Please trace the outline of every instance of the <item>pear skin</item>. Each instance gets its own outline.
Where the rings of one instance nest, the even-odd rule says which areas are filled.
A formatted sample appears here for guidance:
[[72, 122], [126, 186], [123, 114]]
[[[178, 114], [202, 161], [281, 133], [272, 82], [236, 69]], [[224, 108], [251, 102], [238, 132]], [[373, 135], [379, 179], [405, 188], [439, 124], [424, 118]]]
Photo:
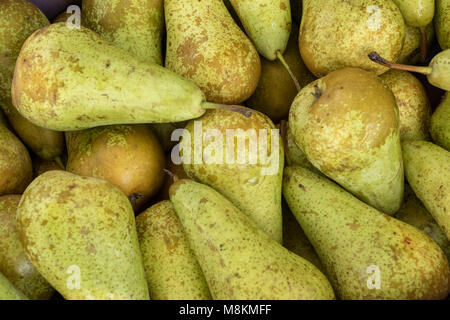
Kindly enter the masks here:
[[145, 270], [150, 293], [153, 300], [210, 300], [211, 296], [203, 273], [190, 246], [185, 233], [171, 202], [166, 200], [158, 203], [154, 205], [139, 215], [136, 219], [136, 223]]
[[240, 103], [248, 99], [256, 89], [261, 73], [261, 65], [258, 53], [251, 42], [236, 24], [225, 6], [221, 0], [198, 1], [194, 0], [165, 0], [164, 5], [167, 34], [166, 67], [197, 84], [204, 92], [208, 101], [217, 103], [234, 104]]
[[179, 217], [193, 250], [202, 269], [214, 300], [220, 300], [327, 300], [334, 299], [334, 293], [326, 277], [314, 266], [309, 262], [286, 249], [270, 238], [229, 201], [212, 188], [189, 180], [180, 180], [173, 184], [170, 190], [170, 198]]
[[21, 197], [20, 195], [9, 195], [0, 197], [0, 229], [0, 271], [17, 289], [25, 294], [29, 299], [36, 300], [47, 300], [51, 298], [54, 290], [30, 262], [26, 256], [17, 232], [15, 219], [17, 210]]
[[320, 173], [320, 171], [314, 167], [308, 159], [304, 152], [299, 148], [295, 141], [295, 138], [289, 125], [287, 122], [286, 127], [286, 139], [285, 143], [286, 155], [286, 162], [289, 166], [294, 165], [301, 166], [307, 168], [316, 173]]
[[17, 214], [17, 227], [21, 242], [28, 258], [36, 268], [59, 293], [68, 300], [149, 300], [149, 295], [138, 240], [133, 210], [126, 196], [118, 189], [104, 180], [88, 177], [80, 177], [64, 171], [49, 171], [36, 178], [23, 194]]
[[441, 48], [445, 50], [450, 48], [450, 0], [436, 0], [436, 13], [434, 21], [437, 37]]
[[418, 27], [424, 27], [431, 23], [433, 19], [435, 12], [435, 0], [392, 0], [399, 8], [405, 20], [406, 24], [411, 26]]
[[60, 170], [64, 169], [56, 162], [51, 160], [46, 160], [41, 158], [37, 156], [33, 156], [32, 159], [33, 173], [33, 177], [35, 178], [44, 173], [48, 171]]
[[440, 146], [450, 152], [450, 95], [448, 92], [444, 99], [432, 115], [430, 132], [434, 143]]
[[[186, 125], [186, 140], [183, 136], [180, 146], [183, 153], [183, 164], [185, 171], [190, 178], [210, 186], [225, 196], [272, 238], [281, 243], [282, 239], [282, 223], [281, 200], [282, 171], [284, 166], [284, 157], [282, 143], [279, 133], [270, 119], [261, 113], [254, 110], [250, 118], [237, 112], [226, 110], [208, 110], [206, 114], [197, 120], [191, 121]], [[237, 149], [243, 140], [245, 144], [244, 148]], [[261, 153], [267, 156], [267, 162], [262, 158]], [[265, 139], [267, 143], [256, 143]], [[234, 130], [234, 135], [230, 133], [230, 130]]]
[[28, 300], [28, 299], [25, 295], [12, 285], [9, 281], [4, 275], [0, 273], [0, 300]]
[[[420, 28], [410, 26], [406, 25], [406, 29], [405, 39], [400, 56], [397, 61], [397, 63], [406, 64], [410, 64], [414, 65], [420, 62], [421, 54], [421, 45], [422, 37]], [[435, 31], [434, 27], [431, 22], [425, 29], [427, 40], [428, 45], [428, 49], [432, 46], [435, 39]]]
[[66, 170], [78, 175], [100, 178], [108, 181], [123, 191], [131, 201], [134, 210], [138, 211], [148, 200], [158, 192], [163, 183], [165, 175], [163, 171], [165, 163], [164, 153], [156, 137], [147, 125], [115, 125], [70, 132], [66, 132], [68, 159]]
[[450, 91], [450, 49], [448, 49], [443, 51], [436, 55], [430, 63], [429, 69], [430, 69], [429, 73], [427, 76], [429, 82], [433, 85], [446, 91]]
[[397, 61], [401, 52], [405, 36], [405, 24], [401, 13], [397, 6], [390, 0], [358, 0], [346, 1], [324, 0], [303, 0], [303, 10], [299, 41], [300, 50], [303, 60], [311, 72], [320, 78], [333, 71], [347, 67], [358, 67], [380, 74], [386, 72], [386, 68], [371, 62], [367, 57], [370, 52], [375, 51], [393, 61]]
[[104, 38], [135, 55], [143, 59], [162, 65], [162, 39], [164, 28], [164, 19], [163, 0], [112, 0], [108, 1], [100, 0], [83, 0], [83, 19], [85, 26], [98, 33]]
[[441, 249], [430, 237], [412, 226], [384, 214], [362, 202], [328, 179], [301, 167], [287, 167], [284, 174], [283, 192], [287, 203], [320, 257], [338, 297], [347, 300], [390, 300], [443, 299], [447, 297], [450, 291], [450, 270], [448, 261]]
[[16, 67], [12, 87], [13, 103], [22, 115], [35, 124], [54, 130], [69, 131], [114, 124], [160, 123], [182, 121], [200, 117], [205, 111], [201, 106], [205, 100], [202, 91], [191, 82], [154, 63], [144, 61], [103, 39], [96, 33], [86, 28], [69, 29], [65, 23], [56, 23], [38, 31], [28, 38], [21, 50]]
[[312, 164], [324, 174], [335, 181], [361, 199], [384, 213], [393, 214], [399, 209], [403, 198], [403, 185], [404, 181], [399, 129], [399, 113], [393, 93], [382, 83], [374, 73], [354, 68], [348, 68], [333, 72], [303, 88], [294, 101], [290, 111], [289, 124], [297, 144]]
[[415, 194], [419, 198], [450, 240], [450, 152], [432, 143], [424, 141], [406, 141], [402, 143], [405, 168], [405, 174], [408, 181]]

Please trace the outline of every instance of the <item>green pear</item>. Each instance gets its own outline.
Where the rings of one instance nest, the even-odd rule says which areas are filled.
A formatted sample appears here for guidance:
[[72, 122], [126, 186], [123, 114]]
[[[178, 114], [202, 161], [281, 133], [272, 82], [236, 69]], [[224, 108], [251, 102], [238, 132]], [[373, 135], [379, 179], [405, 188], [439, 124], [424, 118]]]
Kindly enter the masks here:
[[392, 0], [399, 8], [405, 20], [406, 24], [411, 26], [418, 27], [424, 27], [431, 23], [433, 19], [435, 11], [435, 0]]
[[338, 297], [343, 299], [362, 300], [385, 299], [389, 300], [442, 299], [446, 298], [450, 292], [450, 270], [448, 261], [439, 246], [428, 236], [414, 227], [384, 214], [362, 202], [328, 179], [301, 167], [289, 167], [285, 169], [283, 188], [284, 196], [290, 208], [317, 252]]
[[334, 299], [334, 293], [327, 279], [313, 264], [291, 252], [269, 237], [228, 200], [212, 188], [189, 180], [179, 180], [173, 184], [170, 190], [170, 198], [179, 217], [190, 243], [204, 274], [214, 300], [305, 300]]
[[415, 227], [424, 232], [434, 240], [439, 245], [446, 255], [448, 260], [450, 261], [450, 241], [442, 230], [421, 202], [416, 196], [409, 186], [405, 188], [405, 198], [402, 206], [398, 212], [396, 213], [394, 217]]
[[436, 30], [437, 37], [440, 45], [442, 49], [450, 49], [450, 0], [436, 0], [436, 14], [434, 22]]
[[405, 37], [405, 24], [401, 13], [397, 6], [390, 0], [358, 0], [346, 1], [324, 0], [304, 0], [299, 42], [300, 50], [303, 59], [310, 71], [318, 77], [322, 77], [331, 72], [346, 67], [357, 67], [381, 74], [387, 71], [386, 68], [372, 63], [366, 58], [370, 52], [376, 51], [394, 61], [399, 58]]
[[199, 86], [205, 94], [208, 101], [219, 103], [232, 104], [241, 103], [250, 97], [254, 92], [259, 80], [261, 72], [261, 65], [258, 53], [251, 42], [236, 24], [224, 4], [222, 0], [199, 1], [193, 0], [165, 0], [164, 5], [167, 34], [166, 67], [175, 72], [191, 80]]
[[11, 91], [11, 86], [13, 78], [15, 65], [21, 48], [26, 39], [34, 32], [39, 29], [48, 25], [49, 21], [38, 8], [28, 1], [22, 0], [5, 0], [0, 2], [0, 57], [3, 57], [0, 61], [0, 104], [15, 131], [25, 144], [40, 156], [46, 159], [51, 159], [60, 156], [64, 148], [63, 134], [36, 126], [22, 116], [12, 104]]
[[286, 136], [285, 140], [286, 158], [286, 162], [289, 166], [294, 165], [301, 166], [307, 168], [316, 173], [320, 173], [320, 171], [314, 167], [308, 159], [304, 152], [300, 149], [295, 141], [295, 137], [288, 123], [286, 125]]
[[282, 173], [284, 165], [284, 157], [282, 143], [279, 133], [270, 119], [261, 113], [254, 110], [250, 118], [237, 112], [226, 110], [208, 110], [206, 114], [197, 120], [190, 121], [187, 125], [180, 146], [183, 156], [182, 160], [185, 171], [190, 178], [210, 186], [225, 196], [264, 231], [278, 242], [282, 243], [282, 222], [281, 195]]
[[24, 294], [14, 287], [4, 275], [0, 273], [0, 300], [28, 300], [28, 299]]
[[40, 274], [27, 258], [20, 242], [19, 236], [16, 227], [15, 219], [17, 210], [21, 197], [20, 195], [9, 195], [0, 197], [0, 229], [0, 272], [8, 278], [11, 283], [28, 297], [33, 300], [46, 300], [51, 298], [54, 290]]
[[128, 199], [123, 192], [104, 180], [87, 177], [80, 177], [64, 171], [51, 171], [43, 174], [34, 180], [23, 194], [17, 213], [17, 227], [21, 242], [28, 258], [36, 268], [57, 291], [67, 300], [148, 300], [149, 296], [136, 230], [134, 213]]
[[0, 124], [0, 195], [15, 194], [21, 194], [32, 180], [32, 165], [30, 156], [27, 149], [17, 137], [2, 124]]
[[[406, 64], [416, 64], [420, 61], [421, 55], [421, 48], [422, 36], [420, 28], [414, 27], [407, 25], [405, 39], [400, 56], [397, 61], [397, 63]], [[433, 45], [433, 41], [435, 38], [435, 31], [434, 27], [431, 22], [425, 29], [428, 47], [427, 49]]]
[[450, 152], [432, 143], [424, 141], [405, 141], [403, 144], [403, 155], [405, 167], [405, 174], [408, 181], [415, 194], [419, 198], [450, 240]]
[[286, 48], [291, 30], [291, 26], [292, 20], [291, 15], [290, 0], [284, 0], [276, 1], [268, 0], [230, 0], [231, 4], [238, 15], [244, 27], [247, 34], [254, 44], [259, 53], [267, 59], [272, 61], [276, 59], [279, 54], [283, 54]]
[[162, 39], [164, 28], [164, 19], [163, 0], [129, 0], [125, 1], [119, 0], [106, 1], [102, 0], [83, 0], [83, 19], [85, 26], [100, 34], [104, 38], [111, 42], [143, 59], [162, 65]]
[[400, 136], [401, 140], [428, 140], [430, 137], [429, 130], [431, 115], [431, 105], [426, 92], [420, 81], [414, 76], [408, 72], [399, 70], [391, 70], [379, 76], [381, 80], [393, 93], [399, 110], [400, 122]]
[[175, 130], [180, 128], [184, 128], [186, 124], [186, 122], [180, 122], [178, 123], [158, 123], [150, 124], [150, 127], [157, 137], [164, 151], [167, 152], [171, 150], [176, 145], [176, 141], [172, 141], [172, 134]]
[[210, 300], [211, 296], [203, 273], [190, 246], [185, 233], [171, 202], [166, 200], [158, 203], [154, 205], [139, 215], [136, 219], [136, 223], [150, 295], [155, 300]]
[[105, 125], [122, 124], [178, 122], [199, 117], [205, 112], [202, 106], [205, 101], [204, 96], [200, 89], [189, 81], [156, 64], [142, 60], [101, 38], [98, 34], [85, 28], [71, 29], [64, 23], [57, 23], [35, 32], [24, 44], [17, 62], [12, 87], [13, 102], [20, 113], [34, 123], [50, 129], [68, 131], [83, 129]]
[[435, 143], [450, 152], [450, 95], [448, 92], [444, 99], [432, 115], [430, 132], [434, 142]]
[[324, 174], [337, 182], [359, 198], [383, 212], [393, 214], [399, 209], [403, 198], [403, 171], [399, 129], [399, 114], [394, 95], [378, 78], [374, 73], [354, 68], [346, 68], [332, 73], [304, 87], [295, 99], [290, 111], [289, 124], [297, 144], [312, 164]]

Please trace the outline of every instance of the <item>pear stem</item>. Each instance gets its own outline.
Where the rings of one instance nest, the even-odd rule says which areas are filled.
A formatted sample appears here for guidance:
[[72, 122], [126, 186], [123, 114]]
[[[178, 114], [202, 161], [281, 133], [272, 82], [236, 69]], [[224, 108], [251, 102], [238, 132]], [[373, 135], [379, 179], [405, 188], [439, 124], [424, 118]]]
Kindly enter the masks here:
[[426, 29], [425, 27], [420, 27], [421, 37], [421, 62], [423, 63], [425, 62], [428, 55], [428, 42], [427, 38]]
[[203, 102], [201, 106], [204, 109], [211, 110], [227, 110], [240, 113], [241, 114], [248, 118], [249, 118], [253, 115], [253, 111], [250, 109], [242, 106], [232, 105], [221, 104], [208, 102]]
[[164, 172], [172, 178], [174, 182], [177, 182], [179, 179], [180, 178], [169, 170], [165, 169], [163, 169]]
[[368, 55], [369, 57], [372, 61], [389, 68], [420, 73], [425, 75], [429, 75], [433, 72], [431, 67], [425, 67], [413, 66], [398, 64], [388, 61], [381, 57], [378, 53], [374, 52], [373, 52]]
[[62, 170], [66, 170], [65, 166], [64, 165], [60, 156], [58, 156], [54, 158], [54, 160], [57, 164]]
[[291, 69], [285, 60], [283, 56], [280, 51], [277, 51], [276, 54], [277, 57], [279, 61], [280, 61], [287, 71], [292, 79], [298, 91], [302, 90], [298, 80], [293, 73]]

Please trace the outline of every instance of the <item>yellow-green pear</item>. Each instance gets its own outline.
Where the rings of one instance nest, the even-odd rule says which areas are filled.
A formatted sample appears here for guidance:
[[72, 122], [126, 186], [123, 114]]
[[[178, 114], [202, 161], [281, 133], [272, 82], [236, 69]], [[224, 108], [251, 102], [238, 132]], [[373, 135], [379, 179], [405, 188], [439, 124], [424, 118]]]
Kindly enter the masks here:
[[173, 184], [170, 190], [170, 198], [179, 217], [191, 246], [203, 271], [214, 300], [325, 300], [334, 299], [334, 294], [330, 284], [324, 275], [311, 263], [286, 249], [269, 237], [228, 200], [212, 188], [189, 180], [179, 180]]
[[434, 21], [437, 37], [440, 45], [442, 49], [450, 49], [450, 0], [436, 0], [436, 13]]
[[35, 6], [31, 2], [23, 0], [4, 0], [0, 2], [0, 58], [0, 97], [0, 107], [2, 107], [15, 131], [24, 143], [40, 156], [46, 159], [51, 159], [59, 156], [63, 152], [64, 146], [63, 133], [52, 131], [35, 125], [31, 123], [21, 115], [12, 104], [11, 89], [15, 65], [21, 48], [26, 39], [34, 32], [39, 29], [48, 25], [49, 22], [42, 12]]
[[1, 273], [0, 274], [0, 300], [28, 300], [28, 299], [25, 295], [12, 285], [6, 277]]
[[[421, 31], [419, 28], [406, 25], [406, 32], [405, 39], [400, 56], [397, 61], [397, 63], [406, 64], [416, 64], [420, 61], [421, 55], [421, 48], [422, 36]], [[432, 46], [435, 39], [435, 31], [433, 23], [430, 23], [425, 29], [428, 47]]]
[[444, 99], [432, 115], [430, 132], [434, 143], [440, 146], [450, 152], [450, 95], [448, 92]]
[[282, 243], [282, 223], [281, 200], [282, 171], [284, 166], [284, 158], [282, 142], [279, 133], [270, 119], [261, 113], [254, 110], [249, 118], [237, 112], [226, 110], [208, 110], [206, 114], [197, 120], [189, 121], [180, 145], [182, 153], [182, 161], [185, 171], [190, 178], [212, 187], [226, 197], [264, 231], [278, 242]]
[[203, 273], [190, 246], [186, 235], [171, 202], [166, 200], [158, 203], [154, 205], [136, 217], [136, 223], [142, 256], [151, 298], [154, 300], [210, 300], [211, 296]]
[[33, 300], [46, 300], [51, 298], [54, 290], [40, 274], [27, 258], [20, 242], [18, 233], [16, 227], [16, 213], [21, 197], [20, 195], [0, 196], [0, 272], [11, 281], [12, 284], [29, 298]]
[[261, 72], [261, 65], [258, 53], [251, 42], [236, 24], [224, 4], [222, 0], [197, 1], [193, 0], [164, 0], [165, 18], [167, 29], [166, 67], [197, 84], [204, 92], [208, 101], [219, 103], [232, 104], [241, 103], [250, 97], [254, 92], [259, 80]]
[[286, 136], [285, 140], [286, 158], [286, 162], [289, 166], [294, 165], [301, 166], [307, 168], [316, 173], [320, 173], [320, 171], [314, 167], [308, 159], [304, 152], [300, 149], [295, 141], [295, 138], [291, 128], [290, 127], [288, 122], [286, 125]]
[[133, 210], [128, 199], [123, 192], [104, 180], [88, 177], [80, 177], [64, 171], [49, 171], [36, 178], [24, 193], [20, 202], [16, 220], [21, 242], [28, 258], [36, 268], [57, 291], [67, 300], [148, 300], [149, 296], [138, 240]]
[[135, 55], [143, 59], [162, 65], [162, 39], [164, 28], [164, 19], [163, 0], [111, 0], [107, 1], [101, 0], [82, 0], [83, 9], [82, 13], [85, 26], [100, 34], [102, 37]]
[[416, 195], [421, 201], [448, 237], [450, 240], [450, 152], [430, 142], [422, 141], [406, 141], [402, 143], [405, 168], [405, 174], [410, 186]]
[[103, 39], [96, 33], [86, 28], [71, 29], [64, 23], [56, 23], [38, 31], [28, 38], [21, 50], [16, 67], [12, 87], [13, 102], [20, 113], [34, 123], [50, 129], [68, 131], [83, 129], [105, 125], [124, 124], [177, 122], [197, 118], [205, 112], [202, 105], [205, 101], [204, 96], [200, 89], [191, 82], [154, 63], [142, 60]]
[[306, 86], [296, 97], [290, 111], [289, 124], [297, 144], [312, 164], [324, 174], [337, 182], [362, 200], [387, 214], [394, 214], [400, 207], [403, 197], [403, 170], [399, 128], [399, 111], [393, 94], [374, 73], [355, 68], [346, 68], [334, 72]]
[[290, 208], [317, 252], [338, 297], [342, 299], [363, 300], [381, 299], [386, 300], [445, 299], [450, 292], [450, 268], [446, 257], [438, 245], [428, 236], [414, 227], [382, 213], [362, 202], [328, 179], [313, 173], [307, 169], [299, 167], [289, 167], [285, 169], [283, 187], [284, 196]]
[[399, 110], [400, 122], [400, 136], [401, 140], [428, 140], [430, 137], [429, 131], [431, 115], [431, 105], [426, 92], [423, 86], [419, 80], [409, 72], [398, 70], [391, 70], [379, 76], [381, 80], [393, 93]]
[[309, 70], [319, 78], [333, 71], [347, 67], [358, 67], [380, 74], [387, 71], [386, 68], [373, 63], [366, 57], [371, 51], [378, 51], [382, 55], [396, 62], [401, 52], [405, 36], [405, 24], [401, 13], [397, 6], [390, 0], [354, 0], [346, 1], [324, 0], [303, 0], [302, 20], [300, 30], [299, 44], [302, 57]]
[[268, 0], [230, 0], [233, 7], [244, 27], [247, 34], [254, 44], [259, 53], [267, 59], [272, 61], [278, 58], [278, 55], [283, 54], [286, 48], [290, 36], [292, 20], [291, 15], [290, 0], [284, 0], [276, 1]]
[[433, 19], [435, 11], [435, 0], [392, 0], [399, 8], [405, 20], [406, 24], [416, 27], [424, 27], [431, 23]]

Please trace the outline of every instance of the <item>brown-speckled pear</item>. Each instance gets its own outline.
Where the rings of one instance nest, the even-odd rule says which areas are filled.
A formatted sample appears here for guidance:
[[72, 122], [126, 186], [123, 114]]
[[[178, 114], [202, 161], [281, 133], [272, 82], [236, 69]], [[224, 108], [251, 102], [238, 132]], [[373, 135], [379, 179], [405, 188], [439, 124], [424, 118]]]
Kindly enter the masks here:
[[438, 40], [440, 45], [442, 49], [446, 49], [450, 48], [450, 0], [436, 0], [436, 13], [434, 21], [435, 26]]
[[331, 73], [303, 88], [294, 101], [289, 116], [289, 124], [297, 144], [311, 163], [323, 173], [340, 184], [359, 198], [383, 212], [389, 214], [394, 214], [400, 207], [403, 197], [403, 170], [399, 128], [399, 113], [393, 93], [382, 83], [374, 73], [355, 68], [346, 68]]
[[232, 104], [241, 103], [250, 97], [254, 92], [259, 80], [261, 72], [261, 65], [258, 53], [251, 42], [236, 24], [224, 5], [222, 0], [199, 1], [195, 0], [165, 0], [164, 5], [167, 33], [166, 67], [191, 80], [199, 86], [205, 94], [208, 101], [219, 103]]
[[83, 0], [82, 3], [83, 9], [82, 13], [85, 26], [100, 34], [104, 38], [135, 55], [143, 59], [162, 65], [162, 39], [164, 28], [164, 19], [163, 0]]
[[305, 63], [312, 73], [319, 77], [323, 76], [333, 71], [346, 67], [358, 67], [380, 74], [388, 70], [386, 68], [373, 63], [366, 58], [370, 52], [376, 51], [394, 61], [399, 58], [405, 36], [405, 24], [401, 13], [397, 6], [390, 0], [354, 0], [346, 1], [324, 0], [304, 0], [299, 42], [301, 54]]
[[326, 278], [313, 264], [291, 252], [269, 237], [228, 200], [212, 188], [189, 180], [180, 180], [173, 184], [170, 190], [170, 198], [178, 215], [209, 286], [213, 300], [324, 300], [334, 299], [334, 294], [330, 284]]
[[136, 219], [136, 223], [142, 256], [151, 298], [154, 300], [210, 300], [211, 296], [203, 273], [191, 248], [182, 225], [175, 211], [171, 202], [166, 200], [158, 203], [154, 205], [139, 215]]
[[[421, 48], [422, 36], [421, 32], [419, 28], [406, 25], [406, 29], [405, 40], [402, 49], [401, 53], [397, 61], [398, 63], [407, 64], [416, 64], [420, 61], [421, 55]], [[434, 27], [431, 22], [425, 29], [428, 47], [432, 46], [435, 39], [435, 31]]]
[[284, 0], [274, 1], [270, 0], [230, 0], [233, 7], [244, 27], [247, 34], [254, 44], [259, 53], [267, 59], [271, 61], [277, 59], [277, 52], [282, 55], [286, 48], [290, 36], [292, 21], [291, 15], [290, 0]]
[[433, 20], [434, 15], [435, 11], [435, 0], [392, 0], [398, 7], [401, 11], [407, 25], [418, 27], [424, 27], [430, 24]]
[[363, 300], [383, 299], [388, 300], [445, 299], [450, 292], [450, 268], [446, 257], [438, 245], [424, 233], [407, 224], [382, 213], [362, 202], [328, 179], [301, 167], [289, 167], [285, 169], [283, 188], [285, 198], [290, 208], [315, 249], [325, 267], [329, 279], [333, 285], [337, 296], [342, 299]]
[[24, 143], [40, 156], [47, 159], [51, 159], [60, 155], [63, 151], [64, 147], [63, 134], [36, 126], [23, 117], [15, 108], [12, 103], [11, 92], [11, 86], [16, 62], [21, 48], [26, 39], [35, 31], [49, 24], [48, 20], [40, 10], [28, 1], [22, 0], [0, 0], [0, 57], [3, 57], [0, 61], [0, 105], [5, 112], [11, 124]]
[[117, 125], [101, 127], [78, 131], [67, 132], [66, 137], [68, 153], [68, 159], [66, 170], [78, 175], [101, 178], [111, 183], [123, 191], [130, 200], [136, 212], [153, 196], [158, 192], [163, 183], [165, 175], [164, 171], [165, 159], [163, 151], [156, 137], [147, 125]]
[[448, 92], [444, 99], [435, 111], [432, 116], [431, 121], [431, 125], [430, 130], [432, 138], [435, 143], [450, 152], [450, 95]]
[[409, 72], [398, 70], [391, 70], [379, 76], [382, 81], [394, 94], [399, 111], [400, 123], [400, 136], [401, 140], [428, 140], [430, 137], [429, 131], [431, 115], [431, 106], [425, 90], [423, 86], [419, 80]]
[[7, 278], [1, 273], [0, 274], [0, 300], [28, 300], [28, 298], [21, 292], [11, 284]]
[[[247, 100], [247, 106], [263, 113], [270, 117], [274, 122], [278, 122], [283, 119], [287, 119], [290, 107], [298, 91], [288, 72], [280, 61], [270, 61], [261, 57], [262, 69], [262, 74], [255, 93]], [[285, 60], [302, 87], [303, 87], [316, 79], [306, 67], [301, 58], [298, 47], [298, 27], [294, 25], [286, 50], [283, 55]]]
[[114, 124], [158, 123], [182, 121], [200, 117], [205, 111], [201, 106], [205, 100], [202, 92], [195, 84], [156, 64], [139, 58], [112, 44], [87, 28], [71, 29], [64, 23], [56, 23], [38, 31], [28, 38], [21, 50], [16, 67], [12, 87], [13, 104], [24, 116], [37, 125], [56, 130], [69, 131]]
[[282, 172], [284, 165], [284, 156], [282, 143], [279, 133], [270, 119], [260, 112], [253, 111], [250, 119], [237, 112], [226, 110], [208, 110], [206, 114], [197, 120], [190, 121], [186, 127], [186, 140], [183, 136], [180, 149], [183, 153], [183, 164], [185, 171], [190, 178], [210, 186], [225, 196], [264, 231], [278, 242], [282, 243], [282, 225], [281, 196]]
[[2, 124], [0, 124], [0, 195], [15, 194], [21, 194], [32, 180], [32, 165], [30, 156], [27, 149], [17, 137]]
[[446, 234], [450, 240], [450, 152], [430, 142], [422, 141], [406, 141], [402, 143], [405, 168], [405, 174], [411, 188]]
[[402, 206], [399, 211], [395, 214], [395, 218], [405, 222], [415, 227], [424, 232], [434, 240], [439, 245], [446, 255], [448, 260], [450, 261], [450, 241], [434, 219], [414, 193], [409, 186], [405, 188], [405, 198]]
[[21, 243], [19, 237], [16, 227], [16, 213], [21, 197], [20, 195], [9, 195], [0, 197], [0, 229], [0, 271], [12, 284], [29, 298], [33, 300], [45, 300], [50, 298], [55, 291], [40, 274], [27, 258]]
[[54, 288], [67, 300], [148, 300], [149, 296], [138, 240], [133, 211], [128, 199], [123, 192], [104, 180], [88, 177], [80, 177], [64, 171], [51, 171], [43, 174], [34, 180], [23, 194], [17, 214], [17, 227], [21, 242], [30, 261]]
[[316, 173], [321, 173], [318, 169], [313, 166], [306, 156], [304, 152], [300, 149], [295, 141], [295, 138], [291, 129], [288, 123], [286, 123], [286, 136], [285, 140], [286, 158], [286, 162], [289, 166], [294, 165], [301, 166], [307, 168]]

